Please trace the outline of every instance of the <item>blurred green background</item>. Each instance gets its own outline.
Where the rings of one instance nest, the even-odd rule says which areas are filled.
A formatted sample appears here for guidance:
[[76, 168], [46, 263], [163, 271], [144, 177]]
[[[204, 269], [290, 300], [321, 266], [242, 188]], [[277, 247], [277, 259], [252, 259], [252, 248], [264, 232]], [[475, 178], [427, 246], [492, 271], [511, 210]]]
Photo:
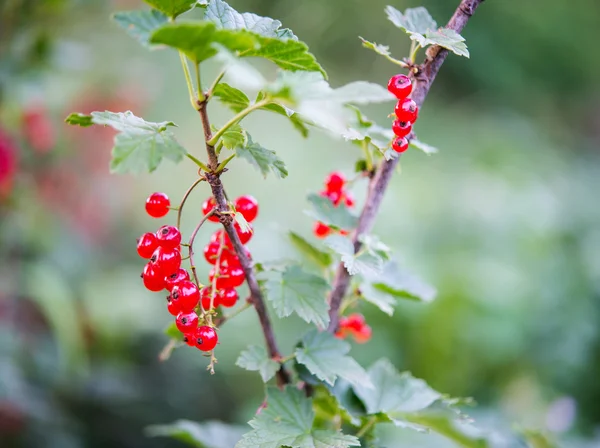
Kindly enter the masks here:
[[[375, 229], [404, 265], [438, 287], [438, 299], [431, 304], [400, 302], [392, 319], [372, 307], [362, 307], [375, 333], [370, 344], [355, 346], [352, 353], [366, 365], [382, 355], [449, 395], [474, 397], [478, 405], [469, 412], [497, 448], [525, 446], [503, 434], [524, 428], [546, 430], [564, 447], [600, 447], [600, 427], [600, 59], [593, 46], [600, 22], [600, 3], [595, 0], [507, 2], [485, 1], [464, 32], [472, 59], [449, 57], [431, 91], [416, 127], [420, 139], [441, 149], [431, 158], [413, 149], [407, 153], [386, 197]], [[249, 342], [263, 343], [255, 314], [250, 310], [222, 329], [216, 376], [206, 373], [207, 360], [186, 348], [175, 351], [167, 363], [156, 357], [168, 339], [161, 333], [170, 321], [162, 296], [145, 291], [138, 277], [143, 265], [135, 251], [135, 237], [160, 225], [142, 211], [147, 194], [162, 190], [177, 201], [196, 175], [192, 164], [168, 165], [153, 174], [134, 178], [107, 175], [112, 134], [103, 129], [69, 129], [61, 122], [70, 111], [128, 110], [153, 121], [174, 120], [178, 138], [190, 150], [202, 147], [200, 122], [189, 104], [177, 55], [170, 51], [147, 52], [108, 19], [111, 12], [142, 7], [140, 1], [0, 0], [0, 127], [17, 149], [18, 169], [11, 194], [4, 194], [0, 207], [0, 447], [177, 447], [179, 442], [144, 437], [144, 427], [181, 418], [246, 423], [263, 400], [260, 377], [234, 366], [237, 355]], [[356, 147], [316, 131], [304, 141], [283, 118], [259, 112], [244, 123], [254, 137], [285, 159], [291, 173], [286, 180], [265, 179], [241, 160], [223, 178], [232, 196], [247, 192], [259, 198], [261, 209], [250, 248], [256, 261], [295, 256], [284, 235], [290, 228], [312, 240], [310, 218], [304, 214], [306, 193], [318, 190], [326, 174], [336, 168], [350, 174], [360, 153]], [[389, 3], [399, 9], [424, 5], [441, 24], [451, 15], [458, 1], [318, 0], [230, 0], [235, 9], [278, 18], [306, 42], [328, 72], [333, 87], [361, 78], [384, 85], [396, 69], [382, 58], [361, 47], [357, 36], [388, 45], [398, 57], [406, 54], [409, 40], [386, 20], [382, 9]], [[388, 447], [455, 447], [436, 436], [384, 428], [381, 435]], [[289, 351], [305, 327], [291, 318], [275, 325], [284, 353]], [[184, 216], [183, 231], [189, 234], [200, 214], [200, 203], [208, 194], [206, 189], [192, 194], [192, 205]], [[41, 142], [28, 127], [32, 114], [51, 121]], [[223, 124], [229, 112], [217, 105], [211, 107], [212, 121]], [[365, 111], [386, 124], [388, 105]], [[353, 187], [359, 203], [364, 199], [365, 183]], [[217, 71], [209, 64], [205, 80]], [[214, 229], [202, 229], [201, 241]]]

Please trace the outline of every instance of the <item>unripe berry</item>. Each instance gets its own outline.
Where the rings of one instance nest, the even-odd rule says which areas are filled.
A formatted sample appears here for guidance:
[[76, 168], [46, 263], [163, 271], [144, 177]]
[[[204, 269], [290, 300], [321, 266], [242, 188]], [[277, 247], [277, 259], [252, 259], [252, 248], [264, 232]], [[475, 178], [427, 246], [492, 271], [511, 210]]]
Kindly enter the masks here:
[[214, 328], [207, 326], [202, 326], [198, 328], [195, 334], [196, 342], [196, 347], [202, 351], [210, 351], [214, 349], [218, 341], [218, 337], [216, 332]]
[[397, 137], [393, 140], [392, 145], [392, 149], [398, 153], [402, 153], [406, 151], [407, 150], [409, 145], [408, 140], [404, 137]]
[[197, 286], [193, 282], [186, 280], [173, 287], [173, 289], [170, 296], [172, 301], [176, 301], [181, 311], [186, 312], [190, 312], [198, 305], [200, 298], [200, 293]]
[[418, 106], [413, 100], [409, 98], [405, 98], [397, 102], [395, 109], [395, 114], [398, 120], [402, 122], [410, 122], [414, 124], [418, 116]]
[[193, 312], [182, 312], [177, 315], [175, 323], [179, 331], [185, 334], [194, 332], [198, 326], [199, 319], [197, 313]]
[[158, 246], [158, 241], [156, 237], [153, 233], [149, 233], [149, 232], [142, 235], [137, 241], [137, 251], [141, 258], [150, 259], [153, 253], [157, 248]]
[[256, 217], [258, 213], [258, 204], [257, 200], [253, 197], [249, 195], [244, 195], [237, 198], [235, 202], [235, 207], [236, 211], [242, 214], [247, 222], [252, 222]]
[[336, 192], [340, 193], [344, 186], [346, 181], [345, 176], [340, 172], [335, 171], [329, 174], [325, 181], [326, 192]]
[[224, 307], [232, 307], [236, 304], [238, 299], [238, 295], [237, 291], [233, 288], [226, 288], [219, 291], [218, 297], [219, 299], [219, 304]]
[[147, 198], [145, 207], [147, 212], [151, 217], [158, 218], [165, 216], [169, 212], [170, 202], [168, 197], [165, 193], [157, 192], [152, 194]]
[[165, 288], [165, 281], [164, 276], [160, 270], [151, 262], [146, 264], [143, 270], [142, 275], [143, 283], [146, 288], [151, 291], [156, 292], [160, 291]]
[[159, 246], [155, 251], [151, 257], [151, 261], [155, 266], [163, 275], [163, 277], [167, 277], [176, 272], [180, 268], [181, 262], [181, 256], [179, 250], [175, 249], [168, 249]]
[[178, 228], [174, 226], [165, 225], [158, 229], [156, 233], [157, 240], [159, 245], [167, 249], [179, 249], [181, 242], [181, 234]]
[[[202, 205], [202, 212], [205, 217], [209, 212], [215, 208], [216, 204], [215, 198], [211, 196], [204, 201]], [[209, 221], [214, 222], [219, 222], [219, 218], [218, 216], [213, 214], [208, 219]]]
[[315, 222], [314, 226], [313, 227], [313, 231], [314, 235], [318, 238], [324, 238], [329, 235], [332, 231], [332, 229], [327, 225], [321, 222]]
[[190, 279], [189, 273], [183, 268], [179, 268], [176, 272], [170, 275], [165, 277], [166, 288], [170, 293], [175, 286], [182, 282]]
[[406, 98], [412, 91], [412, 85], [411, 81], [409, 77], [403, 74], [399, 74], [391, 77], [388, 83], [388, 90], [393, 94], [399, 99]]
[[392, 125], [392, 129], [394, 133], [397, 137], [405, 137], [409, 135], [412, 130], [412, 123], [409, 121], [403, 122], [399, 120], [395, 120]]

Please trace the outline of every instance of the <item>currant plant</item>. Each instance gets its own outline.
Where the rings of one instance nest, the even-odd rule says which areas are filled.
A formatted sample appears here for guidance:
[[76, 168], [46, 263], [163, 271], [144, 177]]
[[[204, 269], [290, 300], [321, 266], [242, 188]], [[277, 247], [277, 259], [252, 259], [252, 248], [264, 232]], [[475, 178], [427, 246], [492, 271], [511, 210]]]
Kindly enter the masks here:
[[[228, 430], [182, 421], [149, 429], [152, 434], [177, 436], [201, 446], [272, 447], [325, 447], [378, 446], [374, 431], [379, 422], [419, 431], [434, 430], [464, 446], [483, 447], [487, 442], [461, 429], [466, 417], [457, 409], [460, 400], [444, 396], [407, 372], [400, 373], [384, 358], [365, 369], [349, 355], [351, 346], [345, 339], [367, 344], [373, 331], [359, 310], [372, 304], [391, 316], [396, 301], [405, 298], [427, 302], [435, 297], [434, 289], [393, 262], [389, 248], [370, 232], [398, 158], [411, 145], [430, 154], [436, 150], [416, 139], [414, 129], [419, 109], [448, 53], [469, 56], [463, 37], [459, 34], [482, 0], [463, 0], [446, 27], [440, 27], [422, 6], [402, 12], [388, 5], [387, 18], [410, 37], [411, 47], [408, 57], [396, 60], [385, 46], [362, 39], [363, 44], [406, 71], [390, 78], [387, 88], [361, 80], [333, 89], [322, 66], [293, 32], [274, 19], [237, 11], [222, 0], [146, 0], [152, 9], [116, 13], [114, 19], [127, 33], [149, 49], [171, 48], [178, 53], [191, 104], [202, 124], [205, 154], [191, 153], [179, 144], [172, 133], [173, 121], [149, 122], [129, 112], [94, 111], [89, 115], [74, 113], [65, 119], [69, 124], [110, 126], [116, 130], [110, 170], [115, 173], [154, 172], [165, 159], [179, 163], [186, 158], [198, 168], [198, 176], [177, 204], [160, 191], [149, 195], [145, 205], [148, 216], [161, 220], [161, 227], [138, 238], [137, 249], [141, 258], [148, 260], [140, 275], [147, 290], [168, 292], [166, 307], [175, 320], [167, 332], [172, 339], [162, 354], [165, 359], [173, 348], [192, 346], [208, 354], [208, 369], [214, 374], [219, 342], [218, 330], [247, 308], [256, 308], [266, 347], [250, 346], [241, 353], [236, 365], [259, 373], [266, 385], [266, 403], [249, 423], [252, 429], [227, 445]], [[259, 109], [281, 115], [305, 138], [315, 128], [342, 137], [359, 147], [355, 174], [333, 172], [325, 179], [323, 191], [307, 196], [312, 210], [306, 212], [315, 219], [313, 233], [323, 243], [314, 244], [291, 231], [288, 237], [306, 263], [255, 263], [245, 245], [252, 237], [259, 206], [250, 192], [231, 201], [225, 189], [229, 161], [237, 157], [247, 161], [265, 176], [287, 177], [285, 163], [275, 152], [262, 146], [242, 127], [243, 119]], [[266, 301], [280, 320], [295, 314], [312, 326], [299, 339], [293, 353], [279, 352]], [[210, 190], [194, 231], [185, 239], [179, 231], [182, 213], [197, 213], [186, 205], [191, 192], [205, 184]], [[389, 125], [381, 126], [368, 119], [357, 106], [396, 100]], [[204, 261], [212, 266], [208, 278], [199, 278], [196, 236], [203, 225], [218, 226], [203, 250]], [[232, 117], [219, 127], [209, 121], [208, 105], [217, 100], [232, 110]], [[361, 178], [369, 181], [367, 200], [358, 215], [351, 187]], [[267, 59], [277, 67], [277, 74], [272, 80], [247, 61], [248, 57]], [[205, 84], [203, 67], [208, 60], [222, 68], [216, 78]], [[237, 288], [247, 282], [251, 297], [240, 302]], [[193, 10], [200, 20], [180, 18]], [[422, 48], [426, 52], [423, 63], [415, 62]]]

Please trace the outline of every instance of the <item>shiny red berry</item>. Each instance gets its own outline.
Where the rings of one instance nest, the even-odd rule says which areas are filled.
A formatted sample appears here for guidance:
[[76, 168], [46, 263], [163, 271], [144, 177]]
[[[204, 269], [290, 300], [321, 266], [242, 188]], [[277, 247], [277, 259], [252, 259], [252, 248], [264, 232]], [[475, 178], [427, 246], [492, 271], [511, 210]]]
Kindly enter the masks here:
[[169, 212], [170, 202], [168, 197], [165, 193], [157, 192], [149, 196], [146, 201], [146, 211], [151, 217], [158, 218], [165, 216]]
[[314, 235], [318, 238], [324, 238], [329, 235], [332, 231], [332, 229], [327, 225], [321, 222], [315, 222], [314, 226], [313, 227], [313, 231]]
[[406, 151], [407, 150], [409, 145], [408, 140], [404, 137], [397, 137], [393, 140], [392, 145], [392, 149], [398, 153], [402, 153]]
[[405, 137], [409, 135], [412, 130], [412, 123], [409, 121], [404, 122], [397, 120], [395, 120], [392, 125], [392, 129], [394, 133], [397, 137]]
[[341, 327], [350, 329], [354, 331], [360, 331], [365, 324], [365, 319], [363, 315], [358, 313], [354, 313], [346, 317], [341, 317], [339, 325]]
[[402, 122], [408, 122], [415, 123], [418, 115], [418, 106], [413, 100], [409, 98], [405, 98], [397, 102], [395, 109], [395, 114], [398, 120]]
[[144, 268], [142, 273], [142, 277], [144, 285], [148, 290], [156, 292], [160, 291], [165, 288], [165, 281], [164, 276], [160, 270], [151, 262], [146, 264]]
[[245, 273], [241, 267], [229, 267], [229, 277], [226, 282], [227, 286], [234, 288], [242, 285], [245, 279]]
[[183, 268], [179, 268], [176, 272], [170, 275], [165, 277], [166, 288], [170, 293], [175, 286], [182, 282], [190, 279], [189, 273]]
[[[216, 204], [215, 198], [211, 196], [203, 202], [202, 207], [202, 212], [205, 217], [209, 212], [215, 208]], [[209, 221], [214, 222], [219, 222], [219, 218], [218, 216], [213, 214], [212, 216], [208, 218]]]
[[393, 94], [399, 99], [406, 98], [412, 91], [412, 85], [411, 81], [409, 77], [403, 74], [399, 74], [391, 77], [388, 83], [388, 90]]
[[152, 254], [156, 250], [158, 246], [158, 242], [156, 236], [152, 233], [149, 232], [142, 235], [137, 241], [137, 251], [140, 257], [147, 259], [151, 258]]
[[170, 314], [174, 316], [176, 316], [182, 311], [179, 306], [179, 304], [177, 300], [173, 300], [170, 295], [167, 299], [168, 303], [167, 305], [167, 309]]
[[194, 332], [190, 333], [184, 334], [183, 341], [185, 343], [189, 346], [194, 347], [196, 346], [196, 332]]
[[[237, 255], [234, 250], [228, 250], [223, 253], [222, 257], [223, 259], [223, 263], [227, 264], [230, 267], [240, 267], [241, 265], [240, 261]], [[247, 259], [251, 261], [252, 260], [252, 256], [249, 250], [244, 246], [244, 253]]]
[[226, 288], [219, 291], [218, 295], [219, 299], [219, 304], [224, 307], [232, 307], [236, 304], [238, 299], [238, 295], [237, 291], [233, 288]]
[[214, 328], [207, 326], [200, 326], [195, 334], [196, 342], [196, 347], [202, 351], [210, 351], [214, 349], [218, 341], [218, 337], [216, 332]]
[[247, 222], [252, 222], [256, 217], [258, 213], [258, 204], [257, 200], [253, 197], [249, 195], [245, 195], [238, 197], [235, 201], [235, 210], [243, 215]]
[[345, 184], [346, 180], [344, 174], [336, 171], [329, 174], [325, 181], [326, 192], [341, 192]]
[[158, 229], [156, 236], [158, 240], [158, 244], [163, 247], [169, 249], [179, 249], [181, 242], [181, 234], [178, 228], [174, 226], [166, 225]]
[[365, 324], [361, 329], [353, 334], [356, 342], [361, 344], [367, 342], [371, 339], [372, 335], [372, 328], [368, 325]]
[[200, 300], [200, 293], [197, 286], [193, 282], [186, 280], [175, 286], [171, 292], [171, 300], [176, 301], [178, 304], [181, 311], [186, 312], [192, 311], [198, 304]]
[[[200, 289], [200, 294], [202, 306], [203, 310], [207, 310], [211, 309], [212, 285], [204, 287]], [[219, 294], [217, 293], [213, 301], [213, 308], [220, 306], [219, 299]]]
[[168, 249], [159, 246], [155, 251], [151, 257], [151, 261], [155, 266], [163, 275], [165, 277], [169, 276], [174, 273], [177, 272], [180, 267], [181, 263], [181, 255], [178, 249]]
[[218, 276], [217, 276], [215, 267], [209, 271], [209, 283], [211, 286], [214, 282], [216, 285], [216, 289], [219, 290], [230, 286], [229, 281], [229, 266], [220, 266]]
[[199, 319], [197, 313], [193, 312], [181, 312], [177, 315], [175, 323], [179, 331], [185, 334], [195, 331], [198, 326]]
[[[206, 260], [209, 264], [213, 265], [217, 262], [219, 251], [221, 246], [219, 242], [209, 242], [205, 247], [203, 252]], [[222, 251], [221, 256], [222, 258], [224, 250]]]
[[253, 235], [253, 231], [252, 226], [253, 225], [249, 224], [249, 229], [245, 230], [247, 231], [242, 230], [241, 226], [236, 222], [235, 221], [234, 226], [234, 227], [243, 246], [249, 242]]

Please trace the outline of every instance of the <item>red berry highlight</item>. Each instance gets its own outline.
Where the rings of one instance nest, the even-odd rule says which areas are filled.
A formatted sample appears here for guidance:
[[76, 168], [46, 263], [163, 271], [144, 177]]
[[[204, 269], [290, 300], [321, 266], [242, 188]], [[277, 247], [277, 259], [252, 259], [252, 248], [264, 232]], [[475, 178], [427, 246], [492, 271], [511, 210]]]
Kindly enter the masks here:
[[159, 218], [165, 216], [169, 212], [170, 202], [168, 197], [165, 193], [157, 192], [152, 194], [147, 198], [145, 208], [148, 215], [155, 218]]
[[241, 267], [229, 267], [229, 277], [226, 282], [229, 287], [235, 288], [242, 285], [245, 279], [245, 273]]
[[158, 246], [158, 241], [156, 237], [153, 233], [148, 232], [142, 235], [137, 241], [137, 251], [141, 258], [150, 259], [152, 255]]
[[200, 293], [197, 286], [193, 282], [186, 280], [173, 287], [170, 296], [171, 300], [177, 302], [180, 310], [184, 312], [191, 312], [198, 304], [200, 300]]
[[181, 263], [181, 255], [178, 249], [168, 249], [159, 246], [155, 251], [151, 257], [151, 261], [155, 266], [163, 275], [163, 277], [167, 277], [176, 272], [177, 272], [180, 267]]
[[185, 269], [179, 268], [176, 272], [170, 275], [165, 277], [166, 288], [170, 293], [174, 287], [182, 282], [190, 279], [189, 273]]
[[388, 83], [388, 90], [393, 94], [399, 99], [406, 98], [412, 91], [412, 85], [411, 81], [409, 77], [403, 74], [398, 74], [391, 77]]
[[158, 229], [156, 233], [156, 237], [159, 245], [167, 249], [175, 249], [180, 247], [182, 237], [180, 232], [178, 228], [174, 226], [165, 225]]
[[398, 120], [402, 122], [409, 122], [414, 123], [418, 116], [418, 106], [413, 100], [409, 98], [405, 98], [397, 102], [395, 109], [395, 114]]
[[199, 319], [197, 314], [194, 312], [182, 312], [177, 315], [175, 323], [179, 331], [185, 334], [194, 332], [198, 326]]
[[407, 150], [409, 145], [408, 140], [404, 137], [397, 137], [393, 140], [392, 145], [392, 149], [398, 153], [402, 153], [406, 151]]
[[218, 337], [216, 332], [214, 328], [207, 326], [200, 326], [194, 335], [196, 339], [196, 346], [199, 350], [204, 351], [210, 351], [214, 349], [218, 341]]
[[392, 125], [392, 129], [394, 133], [397, 137], [405, 137], [409, 135], [412, 130], [412, 123], [409, 121], [404, 122], [397, 120], [395, 120]]
[[146, 288], [151, 291], [156, 292], [160, 291], [165, 288], [165, 281], [164, 276], [160, 270], [151, 262], [146, 264], [143, 270], [142, 275], [143, 283]]
[[238, 295], [237, 291], [233, 288], [225, 288], [219, 292], [218, 297], [220, 305], [224, 307], [232, 307], [236, 304], [238, 299]]
[[[211, 196], [203, 202], [202, 207], [202, 212], [204, 216], [208, 215], [215, 207], [217, 205], [215, 199]], [[219, 218], [217, 215], [213, 215], [208, 218], [209, 221], [214, 222], [219, 222]]]
[[258, 211], [258, 204], [257, 200], [253, 197], [249, 195], [244, 195], [239, 197], [235, 201], [235, 207], [236, 211], [242, 214], [247, 222], [251, 222], [257, 217]]

